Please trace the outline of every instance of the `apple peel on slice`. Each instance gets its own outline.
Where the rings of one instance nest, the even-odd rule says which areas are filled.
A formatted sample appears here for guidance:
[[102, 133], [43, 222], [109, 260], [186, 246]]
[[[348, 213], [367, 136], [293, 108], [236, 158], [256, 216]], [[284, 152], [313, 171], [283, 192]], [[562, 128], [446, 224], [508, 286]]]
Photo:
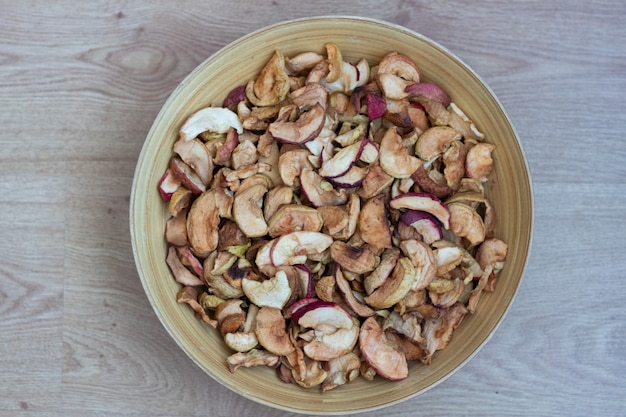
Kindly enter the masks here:
[[389, 205], [392, 209], [398, 209], [419, 210], [424, 211], [433, 215], [440, 221], [445, 229], [449, 229], [450, 225], [450, 211], [447, 205], [434, 195], [426, 193], [403, 193], [390, 200]]
[[341, 307], [333, 303], [320, 301], [308, 304], [296, 312], [305, 311], [295, 319], [299, 325], [305, 328], [309, 328], [314, 329], [315, 337], [312, 341], [308, 342], [303, 348], [304, 353], [311, 359], [321, 361], [328, 361], [352, 351], [358, 339], [359, 333], [359, 328], [358, 321], [354, 319]]

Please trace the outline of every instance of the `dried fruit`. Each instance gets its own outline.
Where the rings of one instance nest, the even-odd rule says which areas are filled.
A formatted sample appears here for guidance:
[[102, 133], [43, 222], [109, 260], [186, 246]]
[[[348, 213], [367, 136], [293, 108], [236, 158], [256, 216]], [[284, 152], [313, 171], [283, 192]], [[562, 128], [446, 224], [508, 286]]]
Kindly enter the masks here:
[[445, 348], [464, 317], [477, 311], [482, 292], [492, 290], [506, 260], [507, 244], [494, 236], [494, 208], [485, 191], [494, 162], [495, 145], [483, 141], [484, 135], [441, 87], [421, 79], [419, 68], [410, 57], [391, 51], [373, 68], [365, 59], [355, 64], [345, 61], [338, 45], [327, 43], [325, 56], [311, 51], [287, 58], [276, 50], [257, 77], [232, 89], [220, 107], [205, 107], [183, 122], [168, 166], [157, 186], [171, 217], [166, 221], [167, 264], [181, 288], [175, 299], [190, 306], [197, 317], [218, 330], [233, 353], [225, 360], [232, 373], [240, 367], [261, 366], [275, 367], [280, 380], [307, 388], [333, 389], [362, 376], [368, 380], [378, 376], [396, 381], [409, 377], [409, 360], [429, 364], [438, 350]]

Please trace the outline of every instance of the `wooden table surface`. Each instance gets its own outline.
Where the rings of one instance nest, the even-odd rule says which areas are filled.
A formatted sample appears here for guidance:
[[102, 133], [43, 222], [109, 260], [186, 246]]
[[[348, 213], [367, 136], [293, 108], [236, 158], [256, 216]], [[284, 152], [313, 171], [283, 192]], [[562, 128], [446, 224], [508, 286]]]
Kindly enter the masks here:
[[406, 0], [368, 1], [208, 0], [198, 1], [0, 1], [0, 356], [0, 416], [95, 416], [283, 416], [292, 415], [248, 401], [209, 378], [171, 340], [150, 307], [137, 275], [131, 250], [128, 215], [129, 194], [136, 161], [152, 121], [173, 89], [193, 68], [224, 45], [253, 30], [283, 20], [323, 14], [349, 14], [384, 19], [422, 33], [453, 51], [483, 77], [504, 105], [518, 131], [530, 165], [535, 196], [535, 225], [532, 249], [524, 279], [509, 314], [486, 346], [463, 368], [435, 388], [411, 400], [364, 416], [516, 416], [617, 416], [626, 414], [626, 104], [626, 2], [605, 0], [577, 2], [563, 0], [454, 2]]

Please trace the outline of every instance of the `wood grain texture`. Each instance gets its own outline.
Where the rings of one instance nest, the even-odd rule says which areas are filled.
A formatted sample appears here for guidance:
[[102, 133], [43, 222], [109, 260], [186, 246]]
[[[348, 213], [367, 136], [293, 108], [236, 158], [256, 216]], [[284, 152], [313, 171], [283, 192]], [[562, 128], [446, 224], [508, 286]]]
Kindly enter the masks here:
[[495, 92], [515, 124], [530, 163], [535, 195], [535, 231], [530, 261], [517, 298], [497, 332], [472, 361], [438, 387], [404, 403], [362, 416], [463, 415], [500, 416], [538, 415], [613, 416], [626, 414], [623, 380], [626, 369], [626, 282], [622, 276], [626, 266], [626, 117], [624, 113], [626, 82], [626, 4], [619, 1], [570, 2], [563, 0], [515, 2], [427, 2], [414, 0], [317, 2], [279, 0], [239, 1], [22, 1], [0, 0], [0, 243], [0, 413], [4, 416], [284, 416], [293, 415], [253, 403], [219, 385], [198, 369], [172, 341], [152, 311], [138, 279], [130, 247], [128, 204], [133, 172], [139, 151], [155, 116], [176, 85], [204, 59], [228, 43], [253, 30], [283, 20], [325, 14], [347, 14], [381, 18], [419, 32], [444, 45], [476, 70]]

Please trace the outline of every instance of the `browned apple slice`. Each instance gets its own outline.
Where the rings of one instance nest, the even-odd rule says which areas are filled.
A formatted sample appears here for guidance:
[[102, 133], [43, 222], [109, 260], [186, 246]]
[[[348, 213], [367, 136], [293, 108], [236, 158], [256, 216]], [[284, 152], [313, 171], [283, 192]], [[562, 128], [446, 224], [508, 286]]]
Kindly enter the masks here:
[[351, 310], [357, 315], [361, 317], [368, 317], [374, 315], [375, 311], [368, 306], [364, 304], [357, 300], [353, 292], [349, 282], [346, 279], [340, 267], [336, 266], [334, 275], [337, 287], [342, 295], [346, 303]]
[[173, 145], [173, 151], [179, 155], [183, 161], [189, 165], [199, 177], [203, 184], [207, 185], [211, 182], [213, 175], [213, 159], [207, 147], [199, 139], [185, 140], [180, 139]]
[[330, 252], [332, 259], [340, 265], [344, 270], [360, 274], [371, 272], [376, 267], [377, 261], [376, 256], [372, 250], [368, 245], [361, 247], [354, 247], [342, 241], [334, 241], [330, 246]]
[[423, 164], [420, 159], [410, 155], [407, 148], [402, 144], [402, 138], [395, 127], [393, 127], [387, 130], [381, 141], [379, 154], [380, 160], [380, 165], [386, 173], [395, 178], [408, 178]]
[[393, 177], [386, 173], [379, 163], [371, 163], [369, 167], [368, 171], [363, 179], [362, 183], [357, 192], [362, 198], [367, 199], [371, 198], [387, 189], [393, 183], [394, 179]]
[[359, 344], [360, 350], [367, 363], [382, 377], [392, 380], [401, 380], [408, 377], [408, 365], [405, 355], [392, 347], [385, 337], [381, 326], [377, 321], [375, 315], [365, 320], [361, 327], [359, 338]]
[[430, 161], [440, 156], [444, 152], [445, 148], [453, 142], [461, 139], [462, 137], [460, 133], [454, 129], [448, 126], [433, 126], [420, 135], [416, 144], [416, 153], [423, 161]]
[[219, 209], [217, 205], [216, 196], [217, 191], [212, 189], [201, 194], [193, 203], [187, 216], [187, 232], [190, 245], [196, 255], [200, 257], [205, 257], [218, 246], [218, 228], [220, 221]]
[[288, 186], [293, 186], [296, 178], [299, 177], [303, 169], [308, 168], [312, 169], [313, 168], [309, 158], [312, 154], [306, 149], [295, 149], [286, 151], [280, 155], [278, 162], [278, 171], [283, 182]]
[[248, 82], [246, 86], [246, 95], [250, 102], [256, 106], [269, 106], [277, 104], [285, 99], [290, 89], [289, 77], [285, 68], [285, 60], [283, 54], [279, 51], [275, 51], [271, 58], [268, 60], [257, 78]]
[[195, 194], [199, 194], [206, 191], [206, 186], [199, 177], [188, 164], [186, 164], [179, 156], [173, 156], [170, 161], [169, 168], [173, 177], [177, 180], [184, 186]]
[[409, 258], [404, 257], [399, 259], [390, 277], [385, 282], [385, 283], [369, 295], [365, 297], [365, 302], [374, 308], [379, 309], [389, 308], [403, 299], [413, 286], [417, 276], [417, 272], [415, 267], [412, 263]]
[[319, 232], [323, 224], [323, 220], [321, 216], [315, 208], [297, 204], [290, 204], [281, 207], [270, 219], [268, 223], [268, 234], [272, 237], [276, 237], [299, 231], [308, 231]]
[[373, 271], [365, 277], [363, 282], [364, 288], [367, 294], [371, 294], [375, 290], [384, 284], [395, 268], [397, 261], [401, 255], [400, 250], [396, 248], [392, 248], [384, 251], [381, 257], [381, 261], [374, 271]]
[[392, 248], [391, 231], [387, 211], [385, 205], [386, 196], [382, 193], [377, 196], [370, 199], [362, 206], [358, 220], [358, 227], [362, 240], [379, 249]]
[[467, 153], [466, 160], [466, 173], [468, 177], [476, 179], [481, 182], [485, 182], [487, 179], [487, 175], [491, 172], [493, 164], [493, 160], [491, 155], [493, 150], [495, 149], [495, 145], [487, 143], [478, 143], [470, 148]]
[[458, 236], [466, 238], [473, 247], [481, 243], [485, 240], [485, 227], [482, 219], [475, 209], [468, 205], [456, 202], [448, 206], [450, 214], [450, 230]]
[[295, 348], [286, 330], [286, 323], [281, 311], [279, 308], [271, 307], [261, 307], [258, 312], [256, 318], [256, 324], [255, 333], [260, 344], [268, 351], [277, 355], [284, 356], [288, 355], [293, 352]]
[[269, 133], [274, 137], [274, 139], [280, 142], [295, 144], [302, 144], [315, 138], [320, 133], [324, 126], [326, 119], [326, 114], [324, 109], [320, 104], [316, 104], [308, 111], [304, 113], [294, 122], [286, 121], [276, 121], [270, 124], [268, 128]]
[[168, 251], [166, 262], [170, 269], [176, 281], [185, 286], [198, 286], [205, 285], [205, 282], [186, 268], [183, 264], [178, 256], [177, 251], [175, 247], [171, 246]]

